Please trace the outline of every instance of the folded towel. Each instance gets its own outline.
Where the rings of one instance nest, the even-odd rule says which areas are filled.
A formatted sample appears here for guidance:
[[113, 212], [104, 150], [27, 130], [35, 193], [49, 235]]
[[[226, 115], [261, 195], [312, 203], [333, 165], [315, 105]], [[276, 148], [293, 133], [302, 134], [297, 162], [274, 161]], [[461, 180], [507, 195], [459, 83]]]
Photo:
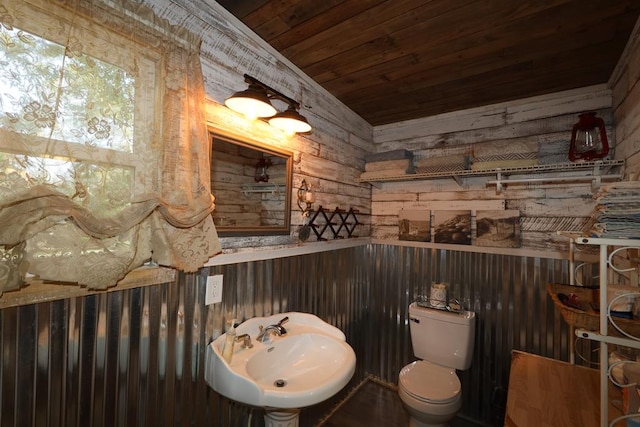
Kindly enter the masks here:
[[462, 154], [455, 154], [451, 155], [432, 157], [424, 157], [414, 162], [416, 167], [421, 168], [431, 168], [454, 167], [460, 167], [464, 170], [468, 164], [468, 157]]
[[539, 164], [537, 159], [525, 159], [523, 160], [499, 160], [495, 161], [473, 162], [471, 166], [471, 170], [482, 170], [502, 168], [512, 168], [532, 166]]
[[392, 170], [403, 169], [408, 170], [412, 169], [412, 163], [411, 159], [403, 159], [399, 160], [392, 160], [384, 161], [370, 162], [365, 164], [365, 171], [370, 172], [386, 170]]
[[374, 179], [394, 177], [399, 176], [403, 176], [409, 174], [405, 169], [397, 169], [393, 170], [389, 170], [370, 172], [364, 172], [360, 175], [360, 179], [366, 180], [369, 179]]
[[538, 153], [538, 145], [537, 141], [512, 141], [508, 140], [506, 141], [488, 143], [478, 143], [473, 146], [473, 158], [483, 158], [495, 156], [503, 156], [507, 155], [506, 153]]
[[396, 150], [388, 151], [386, 152], [369, 154], [365, 156], [365, 162], [367, 163], [381, 161], [394, 160], [409, 159], [413, 159], [413, 152], [403, 149], [398, 149]]
[[468, 169], [463, 165], [445, 165], [447, 164], [439, 166], [421, 167], [415, 167], [415, 173], [420, 174], [434, 173], [451, 172], [462, 171]]
[[500, 161], [525, 160], [538, 160], [538, 153], [531, 152], [529, 153], [508, 153], [500, 155], [489, 156], [483, 157], [475, 157], [472, 159], [473, 163], [483, 162]]

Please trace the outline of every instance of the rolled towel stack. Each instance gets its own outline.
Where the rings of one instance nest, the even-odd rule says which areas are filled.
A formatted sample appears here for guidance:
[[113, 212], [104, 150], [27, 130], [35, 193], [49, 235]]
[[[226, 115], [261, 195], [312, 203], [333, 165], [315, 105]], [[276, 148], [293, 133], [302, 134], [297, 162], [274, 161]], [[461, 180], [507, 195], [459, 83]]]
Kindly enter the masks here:
[[359, 178], [364, 179], [385, 178], [415, 173], [415, 169], [413, 163], [413, 152], [402, 149], [385, 152], [372, 154], [365, 156], [365, 170]]
[[536, 141], [502, 141], [497, 143], [485, 144], [476, 144], [473, 149], [473, 155], [471, 165], [471, 170], [481, 170], [501, 168], [508, 168], [534, 166], [538, 164], [538, 145]]

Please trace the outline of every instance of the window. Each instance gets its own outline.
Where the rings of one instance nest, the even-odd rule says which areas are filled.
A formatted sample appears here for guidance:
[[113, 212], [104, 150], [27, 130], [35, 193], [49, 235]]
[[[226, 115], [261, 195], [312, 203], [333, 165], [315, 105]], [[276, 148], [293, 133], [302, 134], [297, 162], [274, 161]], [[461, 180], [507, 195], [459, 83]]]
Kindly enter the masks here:
[[[122, 1], [112, 5], [108, 0], [10, 0], [0, 7], [0, 224], [14, 231], [0, 231], [0, 256], [23, 260], [19, 266], [0, 265], [0, 292], [20, 286], [26, 271], [49, 280], [70, 281], [97, 288], [112, 286], [130, 270], [149, 260], [192, 272], [220, 249], [209, 213], [214, 208], [209, 189], [208, 142], [204, 113], [204, 92], [198, 54], [199, 39], [147, 13], [139, 14], [143, 7]], [[2, 270], [20, 271], [20, 279], [3, 280]], [[186, 250], [188, 242], [198, 242], [199, 248]]]

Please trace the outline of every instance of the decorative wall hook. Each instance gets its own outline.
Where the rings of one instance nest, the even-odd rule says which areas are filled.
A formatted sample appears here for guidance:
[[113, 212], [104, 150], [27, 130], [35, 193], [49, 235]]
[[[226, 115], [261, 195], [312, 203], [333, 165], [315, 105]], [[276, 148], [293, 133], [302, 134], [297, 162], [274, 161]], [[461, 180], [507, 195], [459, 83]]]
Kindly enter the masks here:
[[304, 226], [313, 231], [318, 241], [326, 241], [325, 232], [330, 232], [332, 238], [335, 239], [358, 237], [354, 234], [355, 229], [360, 223], [357, 218], [358, 210], [351, 208], [347, 211], [338, 207], [334, 210], [330, 211], [320, 206], [311, 218], [308, 224]]
[[307, 183], [304, 178], [298, 190], [297, 199], [297, 203], [302, 212], [302, 217], [308, 217], [310, 213], [312, 205], [315, 200], [315, 196], [311, 190], [311, 187]]

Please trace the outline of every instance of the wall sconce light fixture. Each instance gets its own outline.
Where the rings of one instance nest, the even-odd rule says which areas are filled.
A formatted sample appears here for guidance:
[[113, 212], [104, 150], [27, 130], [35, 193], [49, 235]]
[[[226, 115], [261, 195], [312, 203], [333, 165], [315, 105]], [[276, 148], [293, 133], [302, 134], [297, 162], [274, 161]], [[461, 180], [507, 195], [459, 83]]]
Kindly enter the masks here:
[[302, 217], [308, 217], [310, 213], [313, 204], [315, 200], [315, 196], [310, 187], [306, 182], [304, 178], [299, 189], [298, 188], [297, 201], [298, 205], [302, 212]]
[[[244, 73], [245, 82], [250, 86], [245, 90], [237, 92], [225, 101], [225, 105], [232, 110], [244, 115], [249, 119], [254, 120], [258, 118], [267, 120], [273, 126], [291, 135], [295, 133], [303, 133], [311, 131], [311, 127], [306, 118], [299, 113], [300, 104], [296, 101], [288, 97], [250, 76]], [[274, 98], [289, 105], [286, 110], [282, 112], [278, 112], [271, 103]]]
[[608, 153], [609, 149], [605, 127], [603, 119], [596, 116], [596, 112], [587, 112], [579, 115], [579, 121], [573, 127], [569, 155], [570, 161], [584, 160], [589, 161], [598, 158], [604, 158]]

